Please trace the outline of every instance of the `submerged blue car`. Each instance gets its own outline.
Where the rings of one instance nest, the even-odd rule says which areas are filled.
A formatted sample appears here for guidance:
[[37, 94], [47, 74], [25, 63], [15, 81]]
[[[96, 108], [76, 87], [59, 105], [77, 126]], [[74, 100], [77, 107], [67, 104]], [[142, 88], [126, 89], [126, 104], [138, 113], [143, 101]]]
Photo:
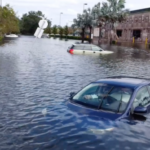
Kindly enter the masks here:
[[[96, 120], [100, 120], [106, 122], [105, 120], [109, 120], [112, 122], [120, 121], [125, 119], [130, 121], [131, 119], [136, 118], [142, 119], [145, 118], [144, 116], [148, 115], [150, 111], [150, 80], [148, 79], [138, 78], [123, 76], [116, 76], [114, 77], [110, 77], [93, 82], [88, 85], [77, 93], [70, 93], [70, 97], [68, 102], [67, 100], [67, 105], [68, 109], [74, 111], [79, 114], [85, 115], [100, 118]], [[110, 129], [112, 128], [108, 128], [108, 130]]]

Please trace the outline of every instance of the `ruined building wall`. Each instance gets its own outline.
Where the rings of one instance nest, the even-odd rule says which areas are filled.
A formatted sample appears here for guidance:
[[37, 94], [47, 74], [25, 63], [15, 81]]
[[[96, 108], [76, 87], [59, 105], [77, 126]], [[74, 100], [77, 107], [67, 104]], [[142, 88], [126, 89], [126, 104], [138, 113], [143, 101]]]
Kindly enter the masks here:
[[[144, 43], [146, 39], [147, 38], [148, 38], [148, 42], [150, 42], [150, 12], [147, 12], [143, 13], [131, 13], [126, 19], [126, 20], [118, 24], [116, 28], [116, 34], [118, 30], [121, 34], [121, 35], [117, 41], [124, 42], [131, 42], [133, 41], [133, 37], [135, 38], [135, 42]], [[110, 39], [107, 38], [109, 37], [108, 35], [109, 33], [110, 35], [109, 30], [110, 29], [109, 24], [102, 29], [102, 35], [101, 42], [106, 42]], [[98, 31], [99, 33], [98, 27], [97, 29], [93, 29], [93, 43], [97, 44], [98, 42], [98, 35], [99, 37]]]

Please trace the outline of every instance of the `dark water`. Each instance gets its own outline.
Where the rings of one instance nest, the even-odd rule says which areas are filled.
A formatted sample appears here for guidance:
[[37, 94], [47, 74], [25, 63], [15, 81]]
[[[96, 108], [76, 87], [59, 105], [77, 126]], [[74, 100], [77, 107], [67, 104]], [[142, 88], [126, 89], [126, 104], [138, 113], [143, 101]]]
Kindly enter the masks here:
[[150, 73], [150, 51], [117, 46], [108, 47], [107, 45], [102, 47], [114, 51], [114, 54], [110, 55], [71, 55], [65, 51], [75, 41], [63, 41], [51, 39], [35, 39], [32, 37], [22, 37], [15, 41], [8, 41], [4, 44], [0, 46], [0, 129], [0, 150], [78, 150], [92, 149], [107, 150], [150, 150], [150, 121], [148, 117], [146, 121], [138, 121], [128, 122], [124, 121], [118, 122], [119, 128], [107, 134], [99, 129], [102, 124], [99, 119], [94, 118], [94, 120], [85, 114], [80, 114], [70, 111], [65, 105], [64, 101], [70, 92], [77, 91], [90, 82], [107, 76], [116, 75], [129, 75], [143, 77], [149, 77]]

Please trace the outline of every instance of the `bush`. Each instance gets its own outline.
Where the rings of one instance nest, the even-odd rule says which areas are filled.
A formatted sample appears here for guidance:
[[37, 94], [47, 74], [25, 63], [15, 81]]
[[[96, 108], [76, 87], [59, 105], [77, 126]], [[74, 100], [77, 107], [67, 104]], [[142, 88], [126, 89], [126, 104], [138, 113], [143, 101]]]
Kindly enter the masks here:
[[0, 36], [0, 42], [2, 42], [3, 38], [4, 37]]
[[[78, 40], [82, 40], [82, 38], [81, 37], [71, 36], [64, 36], [64, 34], [61, 38], [60, 35], [50, 35], [50, 37], [60, 38], [65, 39], [65, 38], [69, 39]], [[83, 40], [87, 41], [90, 39], [86, 38]]]

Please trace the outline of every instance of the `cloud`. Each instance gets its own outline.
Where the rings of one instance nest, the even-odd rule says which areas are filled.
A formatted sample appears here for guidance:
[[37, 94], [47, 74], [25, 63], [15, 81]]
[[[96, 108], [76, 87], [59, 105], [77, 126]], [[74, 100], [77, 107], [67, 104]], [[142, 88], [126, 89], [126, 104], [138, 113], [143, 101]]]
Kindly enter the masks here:
[[77, 0], [59, 0], [60, 2], [61, 4], [61, 2], [63, 3], [67, 3], [70, 4], [68, 3], [73, 4], [77, 4], [78, 3]]
[[72, 9], [68, 9], [67, 12], [67, 14], [72, 15], [76, 15], [78, 12]]
[[[48, 19], [53, 18], [53, 24], [59, 24], [60, 16], [60, 12], [63, 12], [62, 19], [62, 25], [66, 25], [67, 22], [74, 19], [77, 15], [77, 13], [82, 13], [83, 11], [83, 5], [85, 2], [89, 5], [84, 6], [84, 8], [91, 8], [96, 4], [99, 2], [106, 2], [106, 0], [3, 0], [3, 5], [8, 4], [10, 4], [19, 15], [21, 17], [22, 14], [27, 13], [27, 12], [32, 10], [33, 11], [41, 10], [45, 15]], [[150, 6], [150, 0], [144, 0], [136, 2], [138, 1], [136, 0], [126, 0], [126, 8], [133, 10], [139, 9], [146, 8], [149, 6]]]

